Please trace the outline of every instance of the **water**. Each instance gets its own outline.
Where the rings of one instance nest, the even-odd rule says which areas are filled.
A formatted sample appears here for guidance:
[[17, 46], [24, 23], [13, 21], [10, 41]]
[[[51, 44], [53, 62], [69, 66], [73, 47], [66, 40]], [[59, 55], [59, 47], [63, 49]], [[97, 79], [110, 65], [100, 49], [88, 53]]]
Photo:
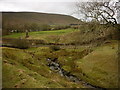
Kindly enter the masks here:
[[57, 63], [57, 58], [53, 59], [49, 58], [47, 58], [47, 62], [48, 62], [47, 66], [49, 66], [51, 70], [55, 71], [61, 75], [62, 76], [66, 78], [71, 81], [79, 84], [80, 83], [84, 86], [90, 88], [100, 89], [102, 90], [105, 89], [97, 86], [95, 86], [90, 84], [80, 79], [76, 76], [67, 71], [66, 71], [63, 69], [62, 68], [58, 62]]

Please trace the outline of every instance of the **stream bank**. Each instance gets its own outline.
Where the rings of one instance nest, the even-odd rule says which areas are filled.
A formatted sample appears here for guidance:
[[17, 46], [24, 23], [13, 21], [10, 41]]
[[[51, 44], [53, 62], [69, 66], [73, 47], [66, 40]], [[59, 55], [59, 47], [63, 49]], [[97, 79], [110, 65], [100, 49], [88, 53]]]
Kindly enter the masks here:
[[89, 88], [93, 88], [102, 90], [106, 90], [107, 89], [97, 86], [91, 85], [91, 84], [84, 81], [80, 79], [76, 76], [67, 71], [63, 69], [59, 63], [57, 61], [58, 58], [50, 59], [52, 58], [48, 58], [46, 59], [48, 63], [47, 65], [51, 70], [56, 72], [56, 73], [60, 74], [60, 76], [64, 77], [70, 81], [76, 83], [81, 84], [86, 87]]

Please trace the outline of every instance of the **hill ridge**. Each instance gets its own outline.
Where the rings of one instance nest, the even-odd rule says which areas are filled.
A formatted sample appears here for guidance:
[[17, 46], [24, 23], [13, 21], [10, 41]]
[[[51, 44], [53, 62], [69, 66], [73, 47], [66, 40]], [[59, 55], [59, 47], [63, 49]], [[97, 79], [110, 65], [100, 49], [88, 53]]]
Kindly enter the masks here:
[[72, 16], [61, 14], [46, 13], [32, 12], [2, 12], [3, 21], [5, 24], [9, 24], [7, 23], [15, 25], [18, 24], [32, 23], [35, 22], [33, 23], [46, 24], [53, 24], [57, 25], [55, 24], [60, 25], [67, 25], [73, 23], [78, 23], [78, 19]]

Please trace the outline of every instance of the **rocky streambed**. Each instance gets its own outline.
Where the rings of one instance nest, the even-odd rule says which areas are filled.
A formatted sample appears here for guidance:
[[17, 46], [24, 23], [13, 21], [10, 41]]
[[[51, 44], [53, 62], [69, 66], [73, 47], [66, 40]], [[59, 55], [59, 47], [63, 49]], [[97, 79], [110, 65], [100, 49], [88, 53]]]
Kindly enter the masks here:
[[79, 83], [77, 84], [82, 84], [84, 86], [88, 88], [92, 88], [104, 90], [106, 89], [98, 86], [95, 86], [80, 79], [76, 76], [67, 71], [63, 69], [57, 61], [57, 58], [51, 59], [52, 58], [48, 58], [46, 59], [48, 63], [47, 66], [53, 71], [55, 71], [63, 77], [64, 77], [72, 82]]

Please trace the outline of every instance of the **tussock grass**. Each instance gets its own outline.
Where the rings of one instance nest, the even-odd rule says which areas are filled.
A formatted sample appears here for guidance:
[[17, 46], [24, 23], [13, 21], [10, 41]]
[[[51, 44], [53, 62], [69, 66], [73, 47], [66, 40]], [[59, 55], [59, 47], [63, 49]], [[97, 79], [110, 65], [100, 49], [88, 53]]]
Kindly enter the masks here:
[[[50, 49], [46, 47], [43, 47], [39, 48], [33, 48], [26, 50], [17, 49], [13, 48], [3, 48], [3, 87], [6, 88], [56, 88], [77, 87], [84, 87], [81, 85], [77, 85], [76, 83], [70, 82], [66, 79], [62, 77], [58, 74], [54, 72], [53, 72], [45, 65], [47, 64], [46, 59], [46, 55], [49, 56], [50, 54]], [[34, 53], [34, 57], [33, 55]], [[47, 51], [49, 52], [46, 52]]]
[[117, 86], [118, 84], [118, 58], [117, 60], [118, 43], [113, 41], [112, 43], [112, 40], [110, 44], [105, 44], [101, 46], [96, 48], [93, 52], [81, 59], [76, 62], [79, 68], [83, 70], [81, 71], [85, 74], [84, 75], [78, 74], [77, 75], [81, 77], [87, 81], [94, 84], [95, 85], [99, 85], [103, 87], [110, 88], [114, 88], [119, 86]]
[[[61, 43], [66, 44], [74, 44], [74, 46], [60, 46], [63, 48], [59, 49], [61, 50], [55, 51], [52, 50], [48, 47], [31, 48], [24, 50], [9, 48], [3, 48], [3, 77], [4, 75], [3, 82], [3, 87], [36, 87], [34, 88], [41, 87], [46, 87], [44, 88], [51, 87], [57, 88], [60, 87], [62, 88], [67, 87], [72, 87], [70, 88], [77, 87], [83, 87], [80, 83], [80, 85], [73, 83], [70, 82], [64, 78], [54, 72], [53, 72], [45, 65], [47, 64], [46, 59], [49, 58], [53, 59], [58, 57], [58, 61], [62, 67], [63, 68], [67, 71], [68, 71], [80, 78], [94, 85], [107, 88], [113, 88], [117, 87], [118, 79], [118, 62], [117, 57], [118, 47], [118, 43], [114, 39], [116, 32], [117, 32], [115, 27], [103, 26], [89, 26], [91, 27], [86, 27], [82, 28], [79, 30], [72, 29], [53, 31], [52, 31], [30, 32], [30, 38], [35, 39], [33, 38], [44, 40], [47, 42]], [[4, 36], [7, 37], [19, 38], [19, 32], [17, 37], [14, 33], [12, 37], [12, 35]], [[100, 44], [95, 46], [97, 46], [98, 47], [90, 47], [90, 45], [93, 46], [93, 43], [97, 44]], [[77, 46], [82, 43], [83, 45], [83, 42], [85, 46]], [[100, 38], [102, 38], [105, 37], [105, 40]], [[91, 42], [87, 44], [85, 44], [87, 42]], [[89, 41], [94, 40], [93, 42]], [[56, 40], [55, 42], [55, 38], [57, 38]], [[10, 80], [10, 82], [6, 81]], [[20, 74], [21, 76], [18, 75]], [[31, 84], [34, 83], [33, 85]]]
[[[68, 71], [80, 78], [81, 78], [87, 82], [88, 82], [94, 85], [107, 88], [113, 88], [117, 87], [118, 72], [117, 68], [118, 70], [117, 62], [118, 64], [117, 57], [117, 52], [118, 48], [117, 43], [116, 41], [108, 41], [112, 43], [106, 43], [98, 47], [94, 47], [92, 52], [91, 53], [87, 53], [87, 48], [82, 46], [76, 49], [74, 48], [65, 49], [61, 49], [57, 51], [53, 51], [48, 47], [30, 48], [25, 50], [10, 48], [3, 48], [3, 87], [22, 87], [20, 88], [27, 87], [32, 87], [36, 88], [45, 87], [62, 87], [60, 88], [69, 87], [84, 87], [80, 84], [78, 84], [70, 82], [56, 73], [52, 71], [46, 66], [47, 62], [46, 63], [46, 58], [50, 58], [55, 59], [53, 58], [58, 58], [58, 61], [62, 67], [63, 68], [67, 71]], [[25, 82], [24, 80], [25, 78]], [[9, 83], [8, 81], [9, 79]]]

